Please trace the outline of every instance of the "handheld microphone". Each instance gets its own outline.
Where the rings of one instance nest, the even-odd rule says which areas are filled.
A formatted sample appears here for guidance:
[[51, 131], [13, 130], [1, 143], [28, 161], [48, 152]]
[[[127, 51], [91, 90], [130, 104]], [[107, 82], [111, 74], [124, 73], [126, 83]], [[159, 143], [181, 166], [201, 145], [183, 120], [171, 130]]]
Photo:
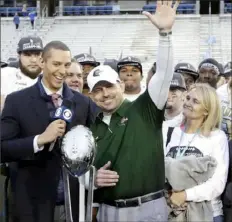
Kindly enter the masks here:
[[[52, 116], [53, 121], [56, 120], [60, 119], [65, 121], [66, 123], [70, 123], [72, 120], [73, 113], [72, 113], [71, 109], [64, 105], [63, 105], [59, 107], [58, 107], [55, 112], [53, 118]], [[53, 141], [55, 142], [52, 142], [49, 148], [49, 152], [50, 151], [54, 148], [54, 146], [57, 140]], [[59, 139], [58, 137], [57, 139]]]
[[65, 121], [66, 122], [70, 123], [72, 119], [72, 117], [73, 115], [71, 110], [65, 106], [62, 106], [57, 108], [53, 117], [53, 121], [54, 120], [60, 119]]

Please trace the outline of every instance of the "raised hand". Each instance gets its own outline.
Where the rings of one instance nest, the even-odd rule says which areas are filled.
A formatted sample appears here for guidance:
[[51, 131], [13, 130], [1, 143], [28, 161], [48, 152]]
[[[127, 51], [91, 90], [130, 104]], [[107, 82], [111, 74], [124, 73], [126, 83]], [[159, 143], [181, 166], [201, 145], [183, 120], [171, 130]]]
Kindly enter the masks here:
[[176, 0], [174, 5], [172, 8], [172, 3], [175, 1], [164, 1], [158, 0], [155, 14], [153, 15], [148, 12], [144, 11], [143, 14], [148, 17], [148, 18], [160, 31], [164, 31], [166, 32], [171, 31], [172, 28], [175, 20], [176, 12], [177, 9], [180, 2], [180, 0]]

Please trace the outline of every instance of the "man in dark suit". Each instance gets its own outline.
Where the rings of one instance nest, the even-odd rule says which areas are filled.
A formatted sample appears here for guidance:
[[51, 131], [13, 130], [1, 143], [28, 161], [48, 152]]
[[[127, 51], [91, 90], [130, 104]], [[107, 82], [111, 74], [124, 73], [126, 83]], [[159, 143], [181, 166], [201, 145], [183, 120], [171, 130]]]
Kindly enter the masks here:
[[[61, 137], [72, 127], [76, 125], [84, 125], [88, 127], [94, 121], [96, 114], [96, 106], [90, 99], [79, 93], [71, 90], [64, 82], [67, 70], [71, 64], [71, 54], [69, 48], [63, 43], [59, 41], [53, 41], [46, 45], [43, 52], [43, 75], [38, 78], [38, 82], [34, 85], [21, 91], [15, 92], [7, 96], [1, 119], [1, 162], [12, 162], [12, 166], [17, 173], [12, 182], [16, 217], [15, 221], [20, 222], [53, 222], [55, 209], [61, 209], [58, 207], [64, 205], [64, 195], [62, 187], [61, 159], [59, 153], [59, 137]], [[52, 120], [51, 116], [55, 113], [56, 107], [63, 104], [69, 104], [69, 108], [73, 113], [73, 117], [71, 123], [67, 124], [62, 120]], [[74, 221], [78, 221], [78, 182], [75, 178], [70, 178], [70, 185], [73, 216]], [[65, 221], [65, 219], [58, 218], [58, 221]], [[55, 141], [57, 141], [53, 147], [50, 145]]]

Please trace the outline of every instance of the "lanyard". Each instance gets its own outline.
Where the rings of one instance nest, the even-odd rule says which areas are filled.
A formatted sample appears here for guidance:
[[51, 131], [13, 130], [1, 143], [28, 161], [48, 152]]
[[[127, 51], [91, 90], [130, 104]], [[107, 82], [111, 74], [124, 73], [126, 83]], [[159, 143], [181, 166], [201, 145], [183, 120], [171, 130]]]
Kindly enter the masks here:
[[181, 150], [181, 146], [180, 148], [181, 142], [182, 142], [186, 127], [184, 127], [184, 129], [182, 131], [180, 140], [177, 152], [176, 157], [177, 158], [183, 157], [185, 153], [189, 147], [191, 143], [192, 143], [196, 136], [197, 135], [199, 134], [199, 129], [195, 132], [192, 138], [188, 143], [187, 146], [186, 145], [182, 151]]

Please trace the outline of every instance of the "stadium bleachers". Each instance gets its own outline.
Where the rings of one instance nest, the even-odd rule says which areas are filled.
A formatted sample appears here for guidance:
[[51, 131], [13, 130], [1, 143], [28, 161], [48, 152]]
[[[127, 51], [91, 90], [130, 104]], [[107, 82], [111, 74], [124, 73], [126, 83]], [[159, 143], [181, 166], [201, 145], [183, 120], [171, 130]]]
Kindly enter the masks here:
[[[178, 7], [177, 13], [180, 14], [195, 14], [196, 12], [195, 13], [196, 8], [196, 4], [194, 3], [181, 3]], [[156, 6], [156, 4], [147, 4], [149, 5], [145, 5], [143, 8], [143, 11], [148, 11], [152, 13], [155, 12]]]
[[[55, 19], [51, 18], [47, 18], [43, 23], [42, 27], [37, 30], [38, 29], [33, 30], [29, 21], [28, 18], [21, 18], [20, 27], [17, 31], [12, 23], [12, 18], [2, 18], [1, 25], [1, 60], [6, 62], [9, 57], [17, 57], [16, 51], [17, 47], [17, 44], [20, 38], [27, 35], [38, 35], [43, 39], [44, 37], [49, 31]], [[35, 22], [35, 28], [39, 28], [39, 25], [40, 21], [36, 19]]]
[[[89, 5], [88, 1], [84, 1], [77, 4], [77, 3], [72, 6], [64, 6], [62, 11], [64, 16], [69, 16], [74, 15], [72, 16], [87, 15], [106, 15], [117, 14], [115, 13], [114, 12], [114, 5]], [[179, 6], [177, 10], [178, 15], [179, 14], [195, 14], [196, 12], [196, 1], [192, 1], [190, 0], [188, 1], [182, 1]], [[0, 10], [0, 16], [2, 17], [13, 16], [16, 12], [20, 14], [18, 15], [23, 15], [22, 11], [22, 7], [1, 7]], [[156, 8], [156, 4], [154, 3], [145, 5], [140, 9], [137, 9], [139, 13], [143, 11], [148, 11], [152, 13], [154, 12]], [[224, 6], [224, 13], [232, 13], [232, 5], [231, 1], [225, 1]], [[27, 14], [33, 11], [36, 11], [36, 7], [29, 7], [28, 6], [26, 15]], [[58, 7], [56, 7], [56, 11], [59, 12]], [[125, 9], [122, 11], [126, 11]], [[127, 10], [130, 11], [130, 9]]]
[[231, 41], [231, 34], [232, 36], [231, 27], [231, 15], [227, 15], [229, 16], [225, 16], [221, 17], [220, 28], [220, 35], [221, 39], [220, 40], [221, 44], [220, 46], [221, 60], [225, 62], [232, 61], [231, 54], [231, 46], [232, 48]]
[[36, 12], [36, 7], [27, 7], [27, 12], [25, 13], [22, 12], [22, 7], [1, 7], [0, 10], [0, 16], [3, 17], [14, 16], [16, 12], [17, 13], [21, 16], [26, 16], [31, 12]]
[[[75, 16], [58, 17], [47, 19], [42, 27], [39, 31], [34, 31], [30, 30], [23, 33], [32, 34], [36, 34], [42, 37], [45, 44], [50, 41], [59, 39], [68, 45], [71, 48], [73, 56], [74, 55], [84, 52], [88, 53], [91, 46], [93, 54], [99, 61], [103, 62], [105, 58], [111, 59], [118, 58], [121, 53], [123, 56], [134, 55], [142, 59], [145, 71], [145, 73], [156, 58], [158, 39], [158, 34], [154, 32], [152, 26], [143, 15], [118, 15], [110, 16], [104, 15], [102, 16], [93, 16], [73, 17]], [[208, 16], [202, 16], [178, 15], [173, 31], [173, 35], [175, 50], [175, 63], [182, 61], [188, 61], [195, 65], [200, 62], [209, 48], [208, 41], [209, 36], [208, 23]], [[211, 34], [215, 42], [212, 46], [212, 56], [224, 63], [230, 60], [231, 56], [231, 21], [229, 16], [220, 18], [216, 15], [214, 20]], [[16, 56], [16, 44], [19, 38], [13, 26], [5, 25], [3, 20], [2, 25], [3, 32], [1, 32], [2, 56]], [[9, 47], [9, 41], [11, 41], [11, 47]]]
[[106, 6], [64, 6], [63, 11], [63, 15], [67, 16], [76, 15], [108, 15], [113, 14], [113, 6], [109, 5], [104, 5]]
[[[91, 6], [88, 5], [81, 5], [77, 6], [64, 6], [63, 9], [63, 14], [64, 16], [79, 15], [109, 15], [114, 14], [114, 6], [112, 5]], [[195, 14], [196, 12], [196, 3], [188, 3], [184, 2], [179, 5], [177, 12], [179, 14]], [[133, 11], [138, 11], [138, 13], [141, 13], [143, 11], [148, 11], [153, 13], [154, 12], [156, 8], [156, 4], [147, 4], [149, 5], [145, 5], [141, 8], [132, 9], [128, 8], [128, 12]], [[126, 9], [123, 9], [123, 11], [126, 11]]]

